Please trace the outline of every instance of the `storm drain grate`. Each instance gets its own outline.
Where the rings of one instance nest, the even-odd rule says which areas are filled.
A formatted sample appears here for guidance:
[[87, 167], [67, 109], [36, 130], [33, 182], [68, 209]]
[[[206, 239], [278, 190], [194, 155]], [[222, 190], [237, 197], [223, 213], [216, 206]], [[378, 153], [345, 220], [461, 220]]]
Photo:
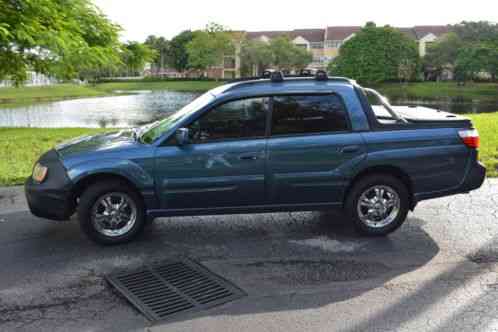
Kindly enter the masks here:
[[196, 262], [189, 260], [170, 261], [159, 264], [147, 266], [135, 271], [108, 275], [107, 280], [139, 310], [149, 319], [153, 321], [159, 321], [173, 318], [180, 314], [185, 314], [210, 308], [245, 296], [244, 292], [240, 289]]

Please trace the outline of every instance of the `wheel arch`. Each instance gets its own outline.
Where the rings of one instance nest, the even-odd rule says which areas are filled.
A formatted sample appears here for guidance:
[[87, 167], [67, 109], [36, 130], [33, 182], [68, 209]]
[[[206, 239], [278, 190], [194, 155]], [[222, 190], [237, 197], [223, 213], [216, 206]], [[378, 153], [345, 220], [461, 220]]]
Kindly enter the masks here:
[[136, 184], [125, 176], [123, 175], [110, 172], [96, 172], [98, 173], [93, 173], [79, 179], [74, 185], [71, 192], [71, 199], [76, 207], [78, 199], [88, 187], [96, 183], [103, 181], [111, 181], [113, 180], [121, 182], [125, 184], [136, 192], [139, 196], [145, 203], [144, 198], [141, 192]]
[[413, 182], [409, 175], [404, 171], [400, 168], [395, 166], [389, 165], [374, 165], [366, 168], [357, 173], [353, 178], [346, 190], [344, 195], [343, 204], [344, 205], [349, 194], [354, 185], [361, 179], [367, 176], [370, 176], [374, 174], [381, 174], [393, 176], [399, 180], [405, 185], [407, 189], [409, 194], [410, 204], [410, 210], [414, 209], [417, 203], [413, 195], [414, 191]]

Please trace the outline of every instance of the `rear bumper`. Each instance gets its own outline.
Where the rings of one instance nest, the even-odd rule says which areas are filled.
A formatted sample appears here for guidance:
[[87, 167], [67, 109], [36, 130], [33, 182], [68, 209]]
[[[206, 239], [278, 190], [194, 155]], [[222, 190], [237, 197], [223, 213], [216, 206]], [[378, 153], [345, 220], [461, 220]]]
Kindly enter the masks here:
[[484, 165], [477, 160], [473, 167], [469, 171], [463, 183], [460, 188], [460, 192], [468, 192], [477, 189], [481, 187], [486, 177], [486, 169]]
[[456, 188], [448, 190], [434, 192], [424, 193], [419, 193], [414, 195], [414, 205], [420, 201], [435, 198], [453, 195], [458, 194], [467, 193], [473, 190], [480, 188], [484, 182], [486, 177], [486, 169], [484, 165], [475, 159], [471, 164], [467, 173], [462, 183]]

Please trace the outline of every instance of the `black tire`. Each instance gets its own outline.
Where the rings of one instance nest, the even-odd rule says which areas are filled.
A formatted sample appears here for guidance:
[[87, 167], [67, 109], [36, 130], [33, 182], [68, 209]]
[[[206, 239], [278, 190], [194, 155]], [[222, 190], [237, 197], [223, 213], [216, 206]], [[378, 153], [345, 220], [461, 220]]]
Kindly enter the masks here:
[[[408, 190], [405, 184], [395, 177], [384, 174], [372, 174], [359, 179], [353, 186], [349, 192], [345, 204], [345, 213], [350, 219], [352, 221], [355, 228], [360, 234], [371, 236], [384, 236], [393, 232], [401, 226], [404, 222], [408, 213], [410, 204], [410, 198]], [[397, 216], [388, 224], [382, 227], [373, 227], [361, 220], [358, 210], [358, 201], [363, 193], [374, 186], [387, 186], [393, 189], [397, 194], [399, 198], [399, 210]]]
[[[90, 239], [99, 244], [108, 245], [122, 244], [130, 241], [137, 237], [143, 230], [146, 222], [145, 213], [145, 207], [142, 198], [135, 190], [125, 183], [117, 180], [110, 180], [90, 185], [83, 193], [80, 198], [77, 210], [77, 213], [81, 229]], [[93, 206], [99, 198], [108, 193], [121, 193], [125, 194], [132, 200], [136, 207], [136, 217], [135, 222], [131, 228], [125, 233], [121, 235], [108, 236], [98, 231], [93, 223], [91, 215]]]

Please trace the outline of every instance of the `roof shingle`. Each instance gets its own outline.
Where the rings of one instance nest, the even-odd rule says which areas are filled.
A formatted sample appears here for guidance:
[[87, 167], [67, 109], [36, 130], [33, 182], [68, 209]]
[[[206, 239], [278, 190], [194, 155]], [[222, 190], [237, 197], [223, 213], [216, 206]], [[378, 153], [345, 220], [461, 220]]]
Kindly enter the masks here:
[[343, 40], [355, 33], [359, 32], [362, 28], [359, 26], [329, 26], [328, 28], [327, 26], [325, 37], [326, 35], [326, 40]]
[[417, 39], [420, 39], [431, 33], [438, 37], [449, 32], [450, 32], [450, 28], [447, 26], [416, 26], [412, 29], [414, 29], [416, 36]]
[[295, 29], [290, 32], [290, 33], [293, 39], [299, 36], [303, 37], [305, 39], [310, 42], [322, 42], [324, 41], [325, 29]]
[[[260, 37], [265, 36], [270, 39], [281, 36], [287, 36], [292, 39], [300, 36], [309, 41], [310, 42], [322, 42], [326, 40], [338, 40], [343, 41], [351, 35], [360, 31], [363, 28], [359, 26], [330, 26], [325, 29], [298, 29], [287, 31], [269, 31], [247, 32], [246, 34], [247, 38], [252, 39], [260, 38]], [[448, 33], [451, 29], [447, 26], [416, 26], [412, 28], [408, 27], [394, 27], [409, 37], [419, 40], [420, 39], [431, 33], [439, 37], [443, 34]]]

